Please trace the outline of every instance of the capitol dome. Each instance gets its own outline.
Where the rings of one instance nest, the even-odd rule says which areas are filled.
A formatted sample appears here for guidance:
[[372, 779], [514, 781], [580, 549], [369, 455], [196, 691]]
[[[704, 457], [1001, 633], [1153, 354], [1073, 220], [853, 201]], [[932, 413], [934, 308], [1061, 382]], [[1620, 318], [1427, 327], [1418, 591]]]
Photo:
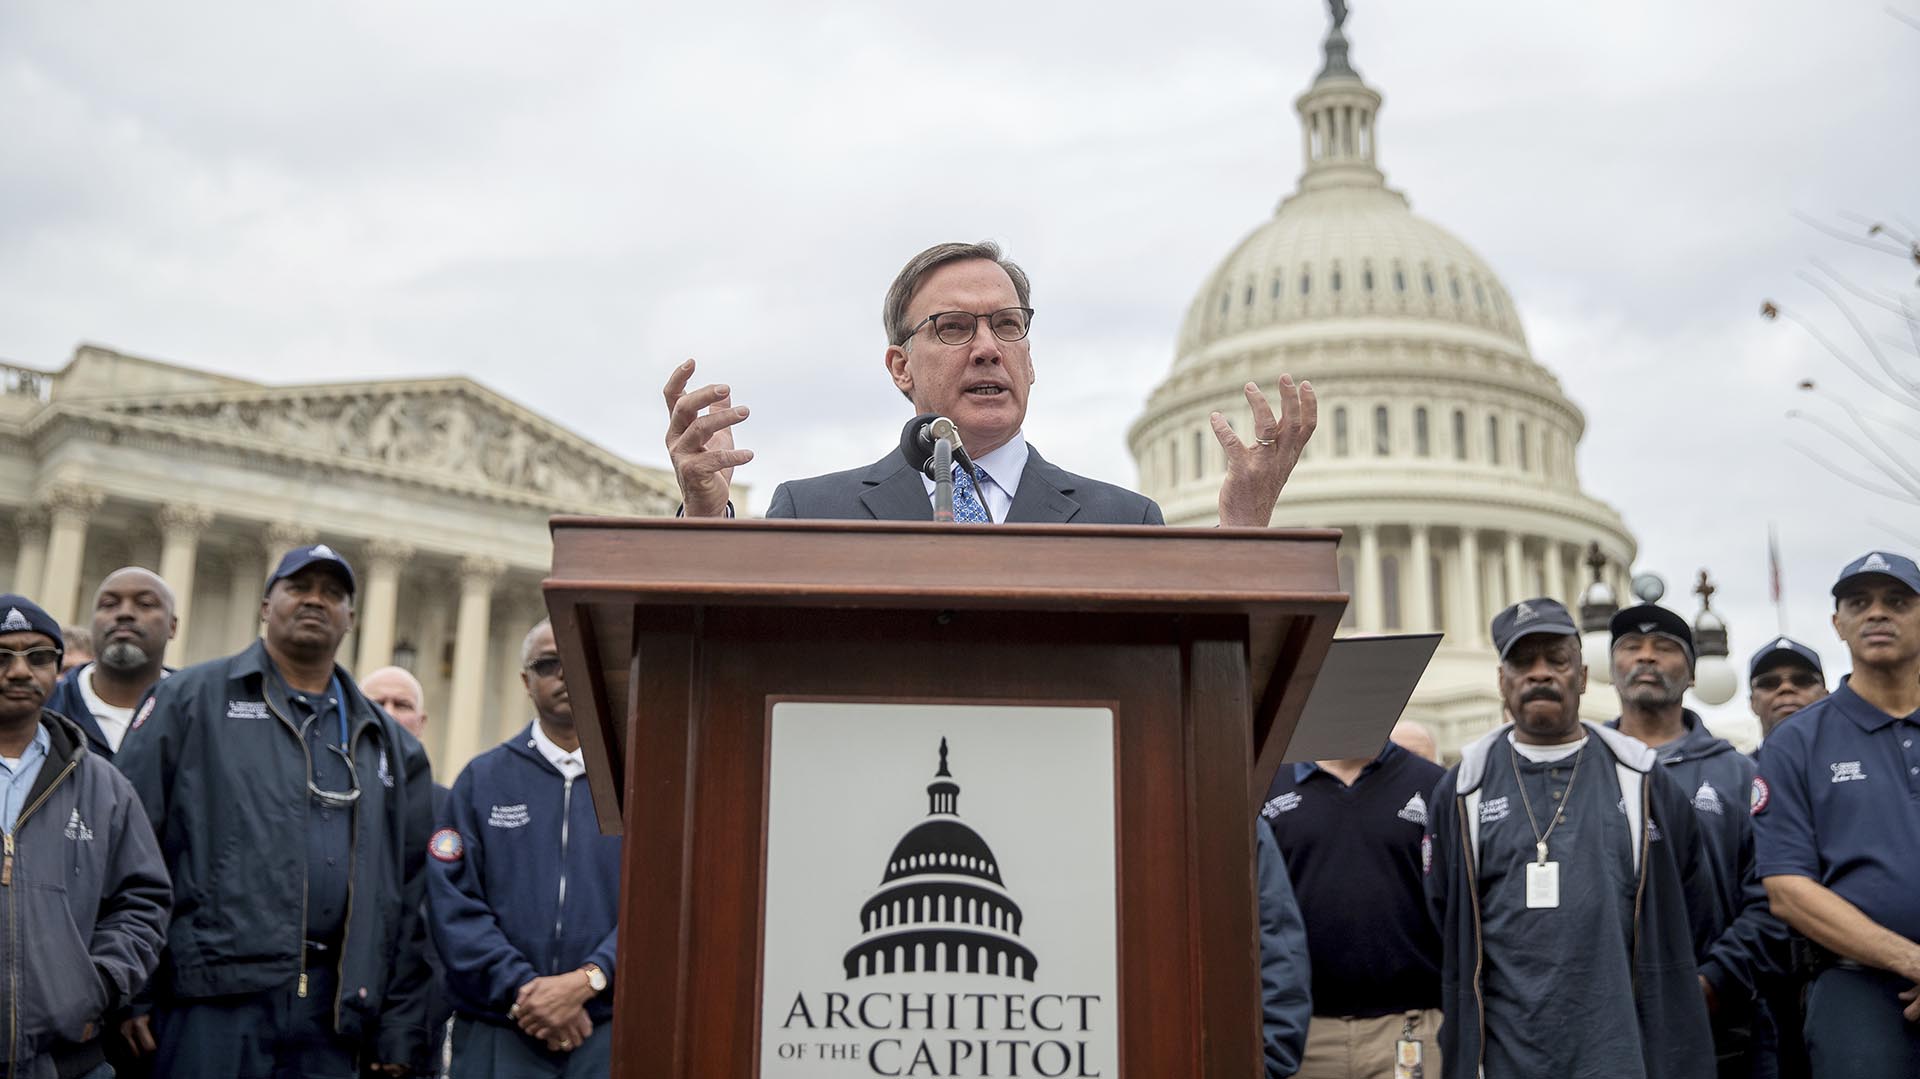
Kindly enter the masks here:
[[847, 979], [885, 974], [927, 972], [992, 974], [1034, 981], [1037, 962], [1032, 952], [1018, 939], [1024, 915], [1003, 886], [997, 861], [985, 841], [958, 817], [959, 786], [949, 771], [947, 740], [940, 740], [938, 770], [928, 787], [929, 817], [909, 830], [896, 845], [885, 868], [879, 890], [861, 906], [861, 939], [844, 954], [843, 965]]
[[[1340, 573], [1351, 599], [1342, 631], [1358, 633], [1443, 631], [1446, 638], [1406, 713], [1433, 726], [1443, 751], [1449, 753], [1500, 719], [1487, 625], [1494, 613], [1522, 597], [1552, 595], [1573, 607], [1589, 576], [1585, 553], [1597, 543], [1618, 595], [1637, 546], [1615, 510], [1581, 491], [1574, 456], [1586, 419], [1530, 351], [1513, 298], [1485, 260], [1448, 231], [1417, 215], [1380, 170], [1377, 119], [1383, 99], [1353, 68], [1340, 21], [1326, 39], [1324, 67], [1297, 102], [1304, 169], [1295, 189], [1210, 274], [1188, 307], [1170, 371], [1128, 433], [1143, 491], [1160, 502], [1169, 525], [1213, 525], [1225, 461], [1207, 417], [1220, 410], [1244, 436], [1252, 424], [1241, 386], [1255, 380], [1270, 394], [1282, 372], [1311, 381], [1319, 398], [1319, 427], [1271, 518], [1276, 526], [1341, 528]], [[1613, 703], [1589, 696], [1590, 707], [1611, 716]]]

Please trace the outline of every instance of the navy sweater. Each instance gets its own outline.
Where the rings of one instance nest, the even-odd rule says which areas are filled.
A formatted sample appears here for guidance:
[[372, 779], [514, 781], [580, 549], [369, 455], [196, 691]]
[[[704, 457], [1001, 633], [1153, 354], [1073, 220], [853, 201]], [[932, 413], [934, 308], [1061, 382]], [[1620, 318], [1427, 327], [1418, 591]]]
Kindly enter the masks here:
[[1284, 765], [1276, 775], [1262, 813], [1270, 821], [1304, 918], [1312, 963], [1312, 997], [1315, 1015], [1367, 1017], [1440, 1007], [1441, 940], [1427, 908], [1423, 887], [1422, 844], [1430, 809], [1427, 800], [1445, 770], [1390, 743], [1350, 786], [1313, 765]]
[[[566, 973], [591, 962], [614, 979], [621, 839], [600, 835], [585, 776], [568, 781], [534, 747], [531, 724], [513, 738], [473, 760], [455, 782], [429, 848], [428, 885], [432, 932], [444, 967], [445, 986], [455, 1013], [504, 1025], [519, 988], [535, 977]], [[602, 992], [586, 1008], [597, 1027], [611, 1020], [612, 993]]]

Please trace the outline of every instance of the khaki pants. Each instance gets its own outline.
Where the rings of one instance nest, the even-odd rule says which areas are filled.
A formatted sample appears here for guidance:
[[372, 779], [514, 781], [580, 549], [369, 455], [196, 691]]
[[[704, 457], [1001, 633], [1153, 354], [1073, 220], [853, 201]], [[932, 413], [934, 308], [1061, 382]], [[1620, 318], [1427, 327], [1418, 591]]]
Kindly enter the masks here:
[[1442, 1074], [1437, 1035], [1442, 1013], [1436, 1009], [1362, 1018], [1349, 1018], [1315, 1015], [1311, 1018], [1302, 1066], [1297, 1079], [1394, 1079], [1396, 1043], [1402, 1039], [1411, 1021], [1413, 1036], [1422, 1046], [1421, 1076], [1425, 1079], [1438, 1079]]

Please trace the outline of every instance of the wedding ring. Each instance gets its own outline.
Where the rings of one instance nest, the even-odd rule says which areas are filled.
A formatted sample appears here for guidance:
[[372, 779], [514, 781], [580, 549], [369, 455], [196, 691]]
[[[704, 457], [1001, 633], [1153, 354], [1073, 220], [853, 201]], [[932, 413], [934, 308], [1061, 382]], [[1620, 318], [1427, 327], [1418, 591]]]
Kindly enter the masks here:
[[570, 1039], [563, 1039], [558, 1042], [561, 1049], [566, 1050], [571, 1049], [571, 1044]]
[[517, 1019], [519, 1008], [517, 1003], [514, 1005], [510, 1006], [507, 1016], [510, 1020]]
[[1258, 445], [1265, 446], [1273, 446], [1277, 443], [1277, 439], [1269, 438], [1259, 438], [1257, 436], [1255, 440]]

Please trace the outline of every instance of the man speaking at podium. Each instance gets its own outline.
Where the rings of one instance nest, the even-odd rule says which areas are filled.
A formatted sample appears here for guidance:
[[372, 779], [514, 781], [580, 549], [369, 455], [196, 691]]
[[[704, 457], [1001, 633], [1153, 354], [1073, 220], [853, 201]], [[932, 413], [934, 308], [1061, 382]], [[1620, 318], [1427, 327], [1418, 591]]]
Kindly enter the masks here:
[[[939, 244], [912, 257], [893, 282], [883, 305], [886, 371], [917, 413], [951, 418], [979, 473], [978, 491], [966, 469], [954, 470], [954, 521], [977, 521], [1002, 521], [1032, 523], [1161, 524], [1163, 516], [1154, 501], [1123, 488], [1068, 472], [1043, 459], [1021, 433], [1035, 373], [1028, 333], [1033, 317], [1027, 275], [992, 242]], [[1210, 416], [1213, 429], [1225, 452], [1227, 471], [1219, 495], [1220, 524], [1265, 527], [1275, 503], [1316, 424], [1317, 408], [1312, 387], [1283, 375], [1279, 381], [1280, 417], [1254, 382], [1244, 387], [1253, 418], [1253, 442], [1242, 441], [1219, 412]], [[753, 451], [735, 447], [732, 428], [748, 417], [724, 383], [686, 389], [696, 364], [690, 359], [675, 369], [663, 390], [671, 418], [666, 438], [687, 516], [730, 516], [728, 493], [733, 468], [753, 460]], [[933, 484], [898, 447], [864, 468], [782, 483], [775, 491], [766, 516], [776, 518], [931, 520]]]
[[[885, 370], [918, 414], [950, 418], [977, 471], [978, 485], [964, 467], [953, 468], [953, 522], [1163, 524], [1160, 508], [1146, 496], [1055, 467], [1025, 442], [1022, 429], [1035, 374], [1028, 334], [1034, 314], [1027, 275], [992, 242], [939, 244], [912, 257], [893, 282], [884, 301]], [[1270, 830], [1256, 819], [1265, 1068], [1269, 1079], [1292, 1075], [1299, 1067], [1310, 1011], [1305, 930]], [[1266, 527], [1281, 490], [1316, 425], [1317, 405], [1312, 387], [1281, 376], [1279, 418], [1255, 383], [1245, 384], [1255, 438], [1245, 443], [1217, 411], [1210, 420], [1228, 463], [1218, 502], [1222, 525]], [[731, 429], [749, 416], [724, 383], [686, 389], [696, 364], [690, 359], [675, 369], [663, 390], [671, 419], [666, 438], [687, 517], [732, 516], [728, 490], [733, 469], [754, 459], [752, 451], [735, 446]], [[773, 493], [768, 518], [934, 520], [934, 483], [898, 446], [870, 466], [780, 484]]]

